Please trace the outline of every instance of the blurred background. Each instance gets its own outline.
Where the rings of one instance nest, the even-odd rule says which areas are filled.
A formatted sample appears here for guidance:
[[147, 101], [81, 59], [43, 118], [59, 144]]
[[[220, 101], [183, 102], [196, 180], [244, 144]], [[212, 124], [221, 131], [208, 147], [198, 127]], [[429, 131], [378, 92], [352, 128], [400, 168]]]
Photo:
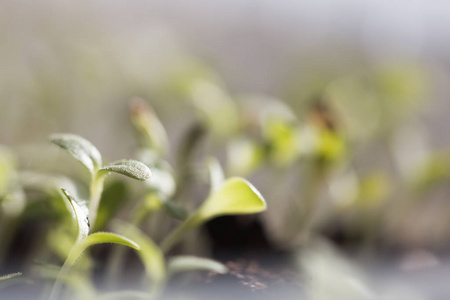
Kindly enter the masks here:
[[[174, 162], [189, 128], [198, 121], [209, 129], [208, 141], [195, 155], [200, 162], [206, 154], [218, 157], [229, 175], [245, 175], [262, 193], [268, 202], [269, 210], [256, 220], [264, 232], [261, 245], [293, 254], [304, 273], [315, 284], [305, 283], [312, 299], [330, 299], [330, 292], [347, 283], [351, 292], [342, 292], [341, 299], [448, 299], [450, 291], [443, 278], [450, 274], [448, 250], [450, 245], [450, 204], [449, 200], [450, 158], [450, 3], [443, 1], [355, 1], [351, 0], [279, 1], [250, 0], [182, 1], [45, 1], [3, 0], [0, 6], [0, 144], [15, 152], [20, 170], [36, 170], [83, 177], [77, 165], [47, 142], [50, 133], [71, 132], [85, 137], [98, 147], [107, 161], [135, 156], [138, 143], [129, 114], [129, 100], [138, 96], [152, 106], [166, 129], [171, 146], [167, 156], [168, 162]], [[342, 273], [365, 283], [335, 281]], [[370, 291], [382, 291], [377, 297], [365, 295]], [[210, 233], [216, 231], [219, 224], [211, 224]], [[291, 210], [301, 213], [288, 216]]]

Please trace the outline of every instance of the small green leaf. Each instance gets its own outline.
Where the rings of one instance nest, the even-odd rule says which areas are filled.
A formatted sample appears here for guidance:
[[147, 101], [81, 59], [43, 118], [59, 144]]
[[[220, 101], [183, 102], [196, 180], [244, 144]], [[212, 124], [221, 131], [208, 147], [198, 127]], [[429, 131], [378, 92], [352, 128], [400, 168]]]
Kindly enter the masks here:
[[50, 136], [50, 141], [65, 150], [86, 167], [87, 167], [92, 175], [101, 167], [102, 163], [102, 159], [100, 153], [96, 147], [91, 143], [87, 140], [77, 135], [71, 134], [54, 134]]
[[245, 179], [236, 177], [227, 180], [221, 187], [221, 188], [211, 195], [202, 205], [197, 212], [197, 213], [203, 221], [222, 215], [237, 214], [247, 214], [258, 213], [266, 210], [266, 203], [259, 191]]
[[144, 181], [150, 178], [151, 174], [150, 169], [146, 165], [141, 162], [134, 160], [121, 160], [116, 162], [115, 162], [110, 165], [102, 167], [99, 171], [100, 174], [106, 174], [109, 172], [114, 172], [119, 173], [132, 178], [139, 180]]
[[129, 224], [121, 222], [114, 222], [113, 226], [115, 230], [124, 234], [125, 234], [134, 240], [141, 250], [138, 253], [145, 267], [146, 272], [151, 279], [155, 282], [160, 282], [165, 279], [166, 273], [164, 256], [162, 252], [158, 246], [147, 236], [141, 231], [137, 228]]
[[73, 217], [76, 221], [78, 234], [77, 241], [79, 242], [85, 239], [88, 235], [90, 230], [90, 226], [87, 214], [87, 208], [83, 209], [77, 202], [68, 192], [65, 188], [61, 188], [62, 193], [66, 197], [70, 204], [72, 209], [72, 215]]
[[165, 252], [169, 251], [174, 245], [180, 241], [187, 232], [207, 221], [215, 217], [223, 215], [248, 214], [257, 213], [266, 210], [266, 202], [258, 191], [249, 182], [242, 178], [235, 177], [226, 180], [224, 184], [205, 201], [198, 210], [167, 236], [164, 239], [161, 243], [161, 249]]
[[16, 278], [22, 275], [22, 273], [20, 272], [15, 272], [17, 273], [13, 273], [2, 276], [0, 276], [0, 282], [3, 281], [11, 279]]
[[71, 250], [66, 260], [65, 265], [71, 266], [87, 248], [94, 245], [99, 244], [111, 243], [124, 245], [135, 249], [140, 251], [140, 246], [133, 241], [123, 236], [114, 233], [104, 232], [98, 232], [88, 236], [83, 240], [76, 244]]
[[217, 272], [217, 273], [224, 274], [228, 272], [228, 268], [222, 264], [216, 261], [209, 259], [191, 256], [178, 256], [171, 259], [168, 263], [168, 269], [169, 277], [177, 273], [189, 271], [202, 270]]

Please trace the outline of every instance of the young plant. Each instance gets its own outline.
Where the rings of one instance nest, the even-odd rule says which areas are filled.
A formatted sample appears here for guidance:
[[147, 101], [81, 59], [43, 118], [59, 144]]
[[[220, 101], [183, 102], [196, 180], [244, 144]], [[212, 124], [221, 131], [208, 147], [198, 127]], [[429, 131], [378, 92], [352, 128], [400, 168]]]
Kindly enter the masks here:
[[91, 175], [90, 190], [89, 213], [89, 219], [95, 229], [95, 223], [101, 195], [102, 194], [105, 177], [112, 172], [119, 173], [138, 180], [144, 181], [151, 177], [151, 170], [144, 164], [135, 160], [119, 160], [103, 167], [101, 154], [95, 146], [85, 139], [79, 136], [72, 134], [55, 134], [50, 137], [50, 141], [66, 151], [87, 168]]
[[168, 252], [175, 244], [179, 242], [186, 233], [196, 227], [218, 216], [225, 215], [247, 214], [258, 213], [266, 210], [266, 203], [263, 197], [256, 189], [256, 188], [243, 178], [235, 177], [226, 180], [221, 186], [210, 194], [210, 195], [196, 211], [164, 239], [161, 244], [161, 248], [164, 252]]
[[150, 169], [144, 164], [135, 160], [120, 160], [108, 165], [103, 166], [100, 151], [88, 141], [81, 137], [71, 134], [55, 134], [50, 137], [50, 141], [65, 150], [86, 167], [89, 171], [91, 175], [89, 208], [83, 207], [71, 197], [65, 189], [61, 190], [67, 199], [73, 211], [72, 216], [76, 220], [78, 236], [68, 255], [52, 290], [51, 298], [54, 299], [59, 293], [61, 286], [61, 278], [64, 278], [71, 267], [82, 253], [90, 246], [103, 243], [115, 243], [125, 245], [136, 249], [140, 248], [135, 243], [124, 237], [111, 233], [99, 232], [89, 235], [90, 227], [90, 223], [95, 224], [96, 218], [105, 177], [111, 172], [119, 173], [138, 180], [147, 180], [151, 175]]

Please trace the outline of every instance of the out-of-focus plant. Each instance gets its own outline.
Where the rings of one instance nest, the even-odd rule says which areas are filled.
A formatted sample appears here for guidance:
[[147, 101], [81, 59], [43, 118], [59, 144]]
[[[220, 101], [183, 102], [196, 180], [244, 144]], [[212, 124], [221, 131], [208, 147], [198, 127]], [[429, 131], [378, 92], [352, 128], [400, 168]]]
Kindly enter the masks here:
[[266, 209], [266, 205], [265, 201], [256, 189], [247, 181], [241, 178], [236, 177], [227, 180], [215, 191], [206, 199], [204, 203], [177, 228], [161, 242], [162, 251], [168, 251], [190, 230], [215, 217], [223, 215], [250, 214], [262, 212]]
[[359, 270], [347, 259], [338, 253], [328, 245], [316, 242], [316, 244], [307, 249], [299, 257], [301, 268], [311, 280], [307, 282], [306, 288], [308, 295], [308, 299], [316, 300], [329, 299], [334, 296], [337, 299], [356, 299], [360, 300], [367, 299], [381, 299], [368, 285], [364, 278], [363, 273]]
[[[278, 231], [272, 228], [270, 212], [262, 217], [274, 248], [286, 248], [296, 253], [299, 245], [308, 245], [320, 231], [344, 231], [344, 238], [359, 238], [374, 243], [386, 232], [392, 218], [401, 223], [412, 215], [421, 208], [430, 192], [450, 179], [448, 154], [426, 152], [421, 163], [414, 157], [408, 161], [394, 149], [403, 134], [399, 130], [420, 106], [426, 86], [423, 72], [418, 68], [392, 68], [353, 73], [318, 84], [306, 100], [290, 103], [268, 96], [235, 96], [229, 91], [221, 78], [207, 66], [194, 64], [171, 82], [191, 123], [187, 124], [176, 148], [171, 145], [172, 140], [155, 111], [145, 100], [136, 98], [130, 102], [130, 117], [136, 131], [139, 148], [136, 155], [139, 160], [123, 160], [104, 166], [100, 153], [89, 141], [72, 134], [51, 135], [51, 141], [65, 150], [89, 170], [90, 180], [88, 189], [67, 178], [35, 172], [18, 172], [10, 151], [0, 149], [0, 231], [14, 232], [12, 224], [23, 218], [50, 216], [49, 223], [58, 223], [45, 233], [47, 252], [43, 259], [52, 260], [52, 254], [65, 261], [62, 268], [45, 263], [36, 267], [41, 278], [56, 279], [52, 294], [53, 299], [60, 296], [63, 283], [77, 290], [76, 297], [126, 298], [130, 297], [155, 299], [161, 296], [171, 277], [178, 272], [200, 269], [223, 273], [227, 270], [221, 263], [204, 258], [172, 255], [187, 248], [188, 233], [216, 217], [227, 215], [255, 214], [265, 211], [268, 203], [277, 219]], [[92, 258], [83, 254], [89, 246], [104, 243], [116, 243], [134, 248], [142, 263], [148, 280], [144, 283], [145, 291], [119, 290], [101, 294], [87, 274], [94, 268]], [[305, 254], [301, 270], [314, 279], [306, 285], [312, 299], [327, 299], [330, 294], [347, 299], [374, 299], [374, 295], [344, 259], [323, 247]], [[123, 279], [128, 247], [117, 247], [107, 253], [106, 266], [103, 270], [112, 287]], [[116, 182], [104, 186], [104, 180], [110, 172], [120, 173], [132, 178], [144, 181], [139, 190], [130, 183]], [[263, 187], [267, 202], [250, 182], [240, 176], [252, 176]], [[379, 160], [377, 150], [387, 157], [393, 170], [385, 171]], [[210, 185], [209, 195], [201, 197], [205, 181]], [[121, 235], [104, 232], [110, 228]], [[114, 219], [125, 218], [127, 223]], [[74, 219], [76, 238], [73, 231]]]

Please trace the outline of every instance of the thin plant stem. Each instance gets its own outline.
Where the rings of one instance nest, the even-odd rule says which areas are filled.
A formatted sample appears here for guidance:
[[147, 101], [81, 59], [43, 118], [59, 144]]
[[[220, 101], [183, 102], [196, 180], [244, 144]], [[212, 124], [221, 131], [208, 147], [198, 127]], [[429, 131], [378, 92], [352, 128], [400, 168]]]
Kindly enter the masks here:
[[89, 220], [92, 228], [95, 228], [95, 224], [98, 210], [102, 193], [103, 191], [104, 180], [105, 176], [101, 175], [98, 174], [94, 175], [91, 181], [90, 190], [89, 214]]
[[201, 219], [199, 215], [198, 214], [194, 214], [170, 233], [161, 243], [160, 247], [163, 252], [166, 253], [174, 246], [179, 242], [186, 233], [199, 225]]

